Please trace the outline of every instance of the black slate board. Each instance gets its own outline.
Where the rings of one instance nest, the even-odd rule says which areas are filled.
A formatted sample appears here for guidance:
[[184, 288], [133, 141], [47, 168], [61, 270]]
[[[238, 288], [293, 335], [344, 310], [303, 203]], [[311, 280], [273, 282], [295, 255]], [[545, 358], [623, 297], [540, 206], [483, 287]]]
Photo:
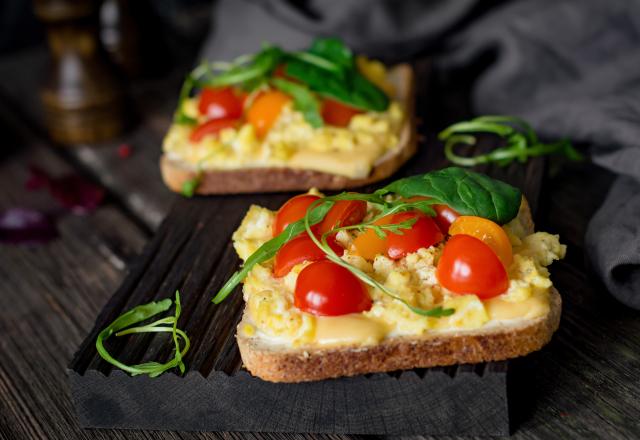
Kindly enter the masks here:
[[298, 384], [273, 384], [253, 377], [243, 371], [231, 376], [217, 370], [205, 378], [198, 372], [188, 372], [184, 378], [170, 373], [155, 379], [145, 377], [130, 378], [123, 372], [117, 371], [107, 376], [93, 370], [84, 374], [70, 373], [71, 387], [80, 423], [83, 427], [161, 429], [174, 430], [290, 432], [372, 434], [448, 434], [507, 435], [509, 424], [506, 391], [506, 362], [474, 366], [468, 365], [446, 369], [434, 369], [403, 372], [399, 374], [379, 374]]
[[[252, 202], [275, 209], [292, 194], [227, 196], [177, 200], [142, 255], [137, 259], [123, 283], [99, 315], [94, 328], [80, 347], [68, 369], [72, 393], [80, 423], [83, 427], [186, 430], [395, 434], [505, 435], [509, 433], [509, 402], [507, 392], [514, 380], [513, 361], [370, 375], [304, 384], [271, 384], [250, 376], [243, 370], [234, 335], [243, 305], [239, 287], [222, 305], [214, 306], [209, 300], [240, 263], [229, 239]], [[170, 372], [156, 378], [130, 377], [103, 361], [94, 348], [96, 334], [123, 312], [136, 305], [172, 296], [180, 288], [183, 306], [180, 326], [191, 338], [192, 348], [185, 357], [188, 373], [183, 377]], [[109, 340], [107, 345], [112, 355], [125, 363], [133, 364], [152, 359], [164, 362], [170, 357], [174, 345], [166, 335], [138, 335]], [[537, 158], [524, 165], [514, 164], [504, 168], [482, 166], [478, 170], [521, 187], [535, 212], [545, 164]], [[440, 147], [436, 148], [435, 133], [428, 131], [417, 156], [406, 165], [395, 178], [445, 166]], [[495, 145], [484, 139], [476, 149], [483, 152]]]
[[[508, 363], [504, 362], [370, 375], [304, 384], [270, 384], [243, 372], [234, 333], [243, 305], [240, 289], [218, 307], [210, 302], [212, 296], [239, 263], [229, 239], [250, 204], [256, 203], [276, 209], [289, 195], [249, 195], [178, 200], [155, 236], [132, 267], [124, 282], [97, 318], [95, 327], [79, 349], [69, 367], [69, 380], [80, 423], [83, 427], [186, 430], [263, 431], [374, 434], [467, 434], [506, 435], [509, 431], [507, 388]], [[184, 377], [169, 372], [157, 378], [131, 377], [101, 360], [94, 347], [96, 334], [122, 313], [136, 305], [172, 296], [176, 289], [180, 289], [183, 306], [180, 325], [191, 337], [192, 347], [185, 357], [188, 370]], [[110, 339], [107, 345], [113, 356], [129, 365], [153, 358], [165, 362], [170, 356], [174, 345], [167, 336], [146, 334]]]

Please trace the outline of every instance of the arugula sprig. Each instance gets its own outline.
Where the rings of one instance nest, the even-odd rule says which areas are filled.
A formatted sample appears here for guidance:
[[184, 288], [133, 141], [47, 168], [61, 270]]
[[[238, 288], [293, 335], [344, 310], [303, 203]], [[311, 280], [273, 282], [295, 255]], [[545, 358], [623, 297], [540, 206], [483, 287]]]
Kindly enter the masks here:
[[[381, 238], [385, 238], [388, 232], [400, 235], [402, 235], [404, 230], [411, 228], [417, 219], [413, 218], [397, 223], [381, 225], [376, 225], [375, 222], [387, 215], [397, 212], [409, 210], [418, 203], [396, 203], [395, 206], [383, 211], [379, 214], [367, 222], [354, 225], [335, 228], [324, 233], [319, 240], [312, 230], [308, 214], [304, 218], [306, 231], [311, 239], [327, 256], [327, 259], [345, 268], [366, 284], [381, 291], [392, 298], [402, 303], [413, 312], [422, 316], [435, 317], [442, 317], [449, 316], [456, 311], [450, 308], [446, 309], [440, 306], [430, 309], [424, 309], [413, 305], [364, 272], [360, 269], [344, 260], [339, 256], [335, 252], [329, 245], [327, 240], [329, 236], [341, 231], [358, 230], [363, 232], [367, 229], [373, 229], [376, 234]], [[426, 206], [423, 202], [419, 204]]]
[[[176, 290], [174, 302], [169, 298], [156, 302], [152, 302], [137, 306], [121, 315], [98, 334], [96, 341], [96, 348], [98, 353], [104, 360], [134, 376], [144, 374], [155, 377], [172, 368], [178, 367], [181, 373], [185, 372], [183, 357], [190, 348], [190, 341], [185, 332], [176, 326], [181, 313], [180, 293]], [[112, 357], [104, 346], [104, 342], [114, 334], [118, 337], [130, 334], [149, 333], [161, 333], [171, 333], [175, 346], [174, 357], [164, 364], [152, 361], [134, 365], [127, 365]], [[168, 310], [173, 302], [175, 306], [174, 316], [162, 318], [148, 324], [135, 327], [132, 326]], [[184, 347], [180, 348], [180, 340], [183, 341]]]
[[[510, 116], [497, 116], [483, 116], [454, 124], [439, 133], [438, 138], [445, 143], [444, 151], [447, 158], [452, 162], [461, 166], [472, 166], [494, 162], [501, 166], [505, 166], [516, 160], [524, 164], [529, 158], [551, 154], [560, 154], [574, 161], [582, 160], [583, 156], [566, 139], [548, 144], [541, 143], [530, 125], [521, 118]], [[470, 133], [486, 133], [493, 134], [505, 139], [506, 144], [488, 153], [469, 157], [458, 155], [455, 150], [456, 146], [465, 145], [472, 146], [476, 144], [476, 137]]]

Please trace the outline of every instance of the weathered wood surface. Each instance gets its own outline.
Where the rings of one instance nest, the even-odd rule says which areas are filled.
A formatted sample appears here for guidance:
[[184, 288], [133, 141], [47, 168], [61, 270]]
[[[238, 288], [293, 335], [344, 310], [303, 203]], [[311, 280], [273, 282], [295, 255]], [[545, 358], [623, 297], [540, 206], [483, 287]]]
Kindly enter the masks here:
[[[0, 438], [13, 439], [49, 438], [188, 439], [245, 437], [241, 434], [190, 433], [100, 430], [83, 430], [78, 427], [72, 408], [66, 383], [65, 367], [77, 346], [90, 330], [98, 312], [125, 275], [124, 268], [148, 238], [146, 231], [157, 225], [126, 199], [126, 188], [117, 191], [109, 187], [116, 177], [102, 174], [77, 155], [55, 152], [42, 139], [28, 135], [28, 131], [38, 130], [36, 96], [32, 93], [37, 75], [26, 62], [20, 65], [14, 59], [0, 63], [0, 107], [0, 125], [3, 129], [2, 158], [0, 165], [0, 207], [15, 205], [44, 206], [47, 202], [40, 194], [26, 193], [22, 188], [26, 165], [33, 161], [46, 166], [50, 171], [62, 171], [74, 167], [94, 175], [111, 190], [107, 203], [91, 216], [66, 218], [61, 225], [61, 238], [53, 243], [33, 249], [0, 245]], [[564, 311], [560, 329], [549, 346], [521, 366], [530, 377], [528, 390], [519, 394], [525, 409], [518, 417], [521, 421], [513, 439], [570, 438], [640, 438], [640, 383], [637, 372], [640, 365], [640, 312], [618, 305], [592, 276], [585, 260], [583, 238], [587, 223], [605, 194], [612, 177], [602, 170], [584, 163], [563, 168], [560, 174], [548, 176], [544, 183], [536, 218], [541, 229], [559, 233], [569, 248], [567, 259], [552, 267], [553, 279], [564, 298]], [[427, 144], [435, 136], [432, 127], [441, 127], [466, 115], [458, 110], [456, 88], [443, 88], [430, 96], [431, 105], [423, 118], [427, 123]], [[253, 434], [253, 438], [308, 438], [303, 435]], [[167, 113], [160, 116], [148, 115], [157, 134]], [[148, 206], [165, 206], [155, 211], [164, 213], [171, 201], [155, 205], [151, 198]], [[139, 166], [150, 170], [156, 163], [141, 160]], [[175, 91], [168, 88], [156, 92], [157, 96]], [[147, 181], [147, 185], [163, 190], [157, 182]], [[108, 153], [116, 157], [114, 146], [107, 146]], [[339, 439], [347, 436], [325, 436]]]

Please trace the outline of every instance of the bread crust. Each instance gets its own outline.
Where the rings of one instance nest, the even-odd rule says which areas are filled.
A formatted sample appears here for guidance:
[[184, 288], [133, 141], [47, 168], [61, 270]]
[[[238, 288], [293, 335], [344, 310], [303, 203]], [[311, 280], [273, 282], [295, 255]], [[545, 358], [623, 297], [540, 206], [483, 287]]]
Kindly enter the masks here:
[[[271, 382], [303, 382], [353, 375], [468, 363], [475, 363], [502, 360], [525, 355], [541, 348], [548, 343], [559, 325], [562, 303], [560, 295], [554, 287], [550, 289], [550, 310], [546, 315], [531, 319], [521, 319], [495, 326], [471, 330], [455, 330], [416, 337], [412, 336], [390, 338], [377, 345], [362, 347], [346, 347], [299, 349], [266, 344], [258, 338], [250, 338], [237, 334], [237, 340], [244, 366], [254, 375]], [[528, 235], [534, 232], [534, 225], [529, 205], [523, 196], [518, 219]], [[239, 328], [246, 322], [242, 319]]]
[[[364, 186], [384, 179], [390, 176], [415, 154], [417, 149], [417, 139], [414, 114], [415, 97], [413, 69], [407, 64], [400, 64], [391, 69], [390, 75], [398, 91], [396, 98], [405, 103], [407, 117], [401, 130], [398, 145], [393, 154], [386, 157], [374, 166], [368, 177], [357, 179], [353, 179], [340, 175], [310, 170], [278, 167], [247, 168], [228, 170], [209, 170], [202, 172], [200, 182], [196, 190], [196, 194], [225, 194], [279, 192], [303, 190], [314, 187], [324, 190], [339, 190]], [[179, 161], [170, 159], [163, 154], [160, 160], [161, 173], [165, 184], [173, 191], [180, 193], [184, 182], [196, 178], [198, 171]]]
[[548, 343], [559, 325], [561, 310], [561, 297], [553, 287], [550, 293], [550, 312], [543, 316], [516, 324], [477, 330], [453, 332], [422, 337], [401, 337], [391, 338], [377, 345], [365, 347], [347, 347], [306, 350], [294, 349], [284, 350], [261, 343], [258, 339], [239, 336], [237, 338], [244, 366], [254, 375], [271, 382], [302, 382], [371, 373], [449, 365], [503, 360], [525, 355], [541, 348]]

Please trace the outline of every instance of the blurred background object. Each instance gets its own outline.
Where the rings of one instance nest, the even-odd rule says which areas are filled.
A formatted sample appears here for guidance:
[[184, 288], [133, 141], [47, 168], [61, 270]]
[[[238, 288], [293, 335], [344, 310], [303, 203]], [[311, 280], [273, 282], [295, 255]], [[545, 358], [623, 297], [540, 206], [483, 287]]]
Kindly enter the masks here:
[[126, 123], [124, 84], [106, 55], [99, 37], [98, 2], [94, 0], [36, 0], [34, 4], [37, 16], [46, 26], [51, 59], [48, 75], [41, 93], [47, 127], [51, 138], [58, 143], [67, 144], [94, 142], [109, 139], [121, 133]]

